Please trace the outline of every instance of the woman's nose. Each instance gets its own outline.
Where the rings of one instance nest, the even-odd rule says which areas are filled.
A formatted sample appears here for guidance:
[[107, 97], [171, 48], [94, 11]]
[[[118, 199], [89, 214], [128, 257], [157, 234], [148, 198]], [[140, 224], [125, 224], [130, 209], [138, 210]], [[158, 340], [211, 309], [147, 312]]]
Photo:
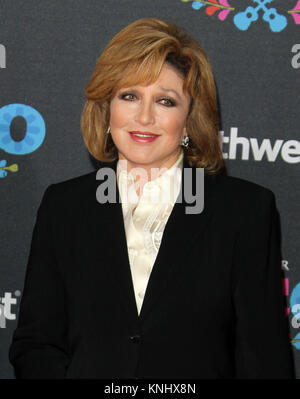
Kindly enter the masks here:
[[146, 125], [154, 123], [154, 111], [151, 103], [141, 102], [140, 106], [137, 112], [136, 118], [137, 122], [138, 122], [143, 125]]

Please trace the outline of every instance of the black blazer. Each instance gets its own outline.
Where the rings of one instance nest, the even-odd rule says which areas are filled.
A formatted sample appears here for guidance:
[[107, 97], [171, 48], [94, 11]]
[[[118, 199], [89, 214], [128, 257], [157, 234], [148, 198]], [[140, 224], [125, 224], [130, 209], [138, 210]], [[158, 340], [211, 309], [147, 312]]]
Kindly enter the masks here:
[[[10, 346], [9, 357], [18, 378], [294, 378], [292, 354], [289, 342], [288, 320], [285, 315], [282, 285], [279, 222], [274, 195], [270, 190], [256, 184], [220, 173], [213, 176], [205, 176], [205, 195], [203, 212], [199, 214], [185, 214], [185, 207], [192, 204], [176, 202], [166, 225], [158, 254], [150, 276], [140, 316], [137, 312], [131, 275], [121, 205], [117, 189], [117, 203], [100, 204], [95, 198], [98, 185], [96, 171], [67, 181], [50, 185], [46, 190], [38, 210], [27, 267], [17, 326]], [[117, 160], [100, 166], [110, 166], [116, 171]], [[190, 167], [184, 157], [184, 168]]]

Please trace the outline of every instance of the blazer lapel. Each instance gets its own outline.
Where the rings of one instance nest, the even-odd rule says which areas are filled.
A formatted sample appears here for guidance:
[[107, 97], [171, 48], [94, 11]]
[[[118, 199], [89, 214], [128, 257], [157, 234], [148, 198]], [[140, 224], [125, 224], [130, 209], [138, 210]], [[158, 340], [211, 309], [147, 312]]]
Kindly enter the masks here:
[[[175, 278], [180, 279], [180, 273], [189, 273], [188, 265], [184, 260], [194, 242], [196, 238], [201, 238], [212, 215], [211, 190], [210, 178], [206, 175], [204, 183], [204, 208], [202, 212], [198, 214], [187, 214], [185, 208], [193, 205], [187, 202], [183, 194], [186, 181], [184, 170], [190, 167], [186, 157], [184, 157], [182, 175], [181, 194], [182, 202], [176, 202], [169, 217], [165, 227], [161, 243], [148, 283], [140, 314], [141, 321], [148, 317], [163, 293], [168, 291], [168, 285], [172, 284]], [[195, 190], [196, 178], [196, 168], [191, 168], [193, 179], [193, 191]]]
[[[164, 291], [174, 278], [182, 273], [188, 273], [187, 266], [184, 261], [185, 256], [193, 244], [194, 240], [204, 234], [204, 230], [212, 215], [211, 188], [212, 184], [210, 176], [205, 176], [204, 188], [204, 210], [199, 214], [185, 214], [186, 206], [193, 206], [184, 199], [184, 170], [190, 167], [184, 155], [182, 175], [181, 194], [182, 202], [176, 202], [166, 224], [160, 247], [149, 279], [140, 315], [138, 315], [135, 299], [134, 290], [131, 274], [122, 209], [118, 187], [116, 181], [116, 203], [99, 204], [96, 199], [96, 190], [100, 183], [95, 179], [93, 199], [88, 205], [87, 214], [87, 220], [89, 239], [89, 254], [96, 269], [92, 275], [97, 276], [96, 270], [98, 270], [100, 264], [105, 269], [105, 273], [110, 280], [115, 282], [120, 295], [120, 300], [129, 317], [130, 322], [136, 325], [144, 320], [151, 312]], [[99, 253], [99, 239], [109, 254], [109, 262], [103, 262], [103, 253]], [[117, 159], [110, 163], [103, 163], [100, 167], [108, 167], [114, 170], [116, 176]], [[193, 172], [193, 189], [195, 186], [196, 168], [192, 168]]]
[[[127, 248], [126, 236], [122, 210], [117, 182], [115, 180], [116, 190], [116, 202], [100, 204], [96, 198], [96, 191], [102, 181], [96, 180], [96, 173], [93, 185], [92, 201], [88, 202], [86, 217], [87, 228], [89, 236], [88, 245], [88, 252], [92, 263], [95, 267], [95, 271], [91, 271], [93, 278], [97, 279], [98, 277], [103, 278], [103, 276], [117, 286], [111, 289], [114, 293], [114, 295], [119, 294], [119, 300], [128, 316], [131, 323], [137, 323], [137, 310], [134, 293], [134, 289], [131, 275], [129, 259]], [[118, 158], [114, 161], [109, 163], [101, 163], [100, 168], [108, 167], [112, 169], [116, 179], [116, 170]], [[99, 250], [99, 241], [101, 241], [101, 248], [105, 248], [106, 254]], [[101, 274], [97, 273], [101, 264]]]

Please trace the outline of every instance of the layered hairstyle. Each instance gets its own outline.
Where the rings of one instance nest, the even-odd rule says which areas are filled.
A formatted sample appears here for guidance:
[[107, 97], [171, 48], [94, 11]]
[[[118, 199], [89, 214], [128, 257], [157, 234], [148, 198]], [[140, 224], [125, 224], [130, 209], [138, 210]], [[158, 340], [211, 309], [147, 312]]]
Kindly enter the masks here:
[[205, 169], [206, 173], [213, 174], [225, 167], [219, 137], [219, 117], [215, 84], [211, 65], [207, 55], [200, 45], [182, 28], [161, 19], [153, 18], [143, 18], [132, 23], [119, 32], [106, 47], [99, 58], [90, 80], [85, 89], [86, 102], [81, 115], [81, 126], [84, 142], [91, 155], [99, 161], [108, 162], [115, 160], [119, 154], [110, 134], [106, 134], [109, 125], [110, 115], [110, 101], [119, 89], [136, 85], [147, 85], [156, 81], [165, 62], [174, 67], [183, 76], [183, 90], [191, 96], [190, 107], [186, 122], [187, 133], [190, 139], [189, 146], [184, 149], [189, 165]]

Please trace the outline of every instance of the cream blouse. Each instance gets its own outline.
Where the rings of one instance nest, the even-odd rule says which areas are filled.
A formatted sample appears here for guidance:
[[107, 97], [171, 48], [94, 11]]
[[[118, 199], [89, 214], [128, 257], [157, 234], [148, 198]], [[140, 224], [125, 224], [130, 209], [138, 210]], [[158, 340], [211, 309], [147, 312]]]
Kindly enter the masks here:
[[168, 169], [155, 179], [145, 183], [141, 196], [138, 198], [134, 184], [134, 179], [133, 175], [121, 166], [120, 159], [117, 164], [117, 181], [121, 199], [124, 222], [131, 273], [138, 312], [139, 315], [141, 309], [148, 282], [161, 242], [165, 226], [178, 196], [180, 191], [183, 160], [183, 151], [181, 148], [181, 152], [176, 162]]

